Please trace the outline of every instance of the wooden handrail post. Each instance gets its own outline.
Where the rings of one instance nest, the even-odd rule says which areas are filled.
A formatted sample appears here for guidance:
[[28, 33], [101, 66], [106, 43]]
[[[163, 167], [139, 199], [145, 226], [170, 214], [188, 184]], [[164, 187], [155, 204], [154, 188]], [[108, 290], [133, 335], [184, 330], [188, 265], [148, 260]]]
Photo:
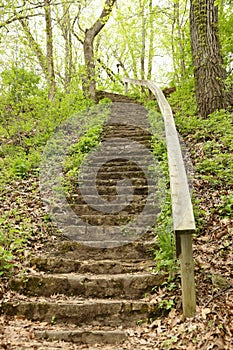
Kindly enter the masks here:
[[196, 296], [195, 287], [194, 270], [194, 266], [192, 246], [192, 234], [189, 232], [182, 231], [184, 232], [176, 232], [176, 233], [180, 239], [181, 247], [180, 261], [181, 263], [181, 274], [182, 296], [182, 304], [184, 317], [193, 317], [196, 311]]

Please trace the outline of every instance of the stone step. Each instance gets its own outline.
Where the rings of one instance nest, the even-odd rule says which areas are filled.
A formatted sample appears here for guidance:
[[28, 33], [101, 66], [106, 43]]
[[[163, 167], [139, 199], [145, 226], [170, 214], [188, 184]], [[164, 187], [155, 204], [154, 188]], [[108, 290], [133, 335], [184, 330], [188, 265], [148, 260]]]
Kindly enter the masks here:
[[[128, 244], [137, 240], [141, 238], [150, 230], [151, 230], [150, 225], [151, 223], [148, 218], [148, 222], [139, 222], [136, 228], [131, 224], [123, 226], [93, 226], [89, 225], [85, 226], [80, 226], [75, 225], [71, 226], [65, 226], [61, 227], [62, 232], [64, 236], [69, 238], [69, 239], [79, 243], [101, 248], [119, 246]], [[149, 227], [145, 227], [147, 223]], [[84, 221], [80, 222], [83, 225]]]
[[[101, 171], [99, 171], [98, 170], [96, 179], [101, 180], [128, 179], [132, 180], [139, 179], [139, 180], [145, 178], [145, 174], [143, 170], [139, 171], [140, 170], [134, 171], [122, 171], [124, 170], [118, 168], [118, 171], [114, 171], [110, 169], [109, 170], [111, 171], [105, 171], [105, 169], [100, 168]], [[89, 172], [90, 173], [86, 173], [82, 172], [79, 177], [79, 178], [87, 180], [92, 179], [93, 179], [93, 174]], [[94, 170], [90, 164], [90, 170]]]
[[[119, 219], [121, 214], [124, 217], [130, 215], [134, 215], [139, 213], [144, 209], [145, 203], [139, 204], [141, 203], [136, 203], [128, 204], [126, 200], [120, 204], [115, 204], [107, 203], [104, 205], [97, 205], [96, 203], [96, 208], [91, 206], [93, 205], [94, 207], [94, 203], [84, 204], [76, 204], [72, 205], [72, 210], [80, 216], [89, 215], [93, 215], [98, 216], [103, 215], [104, 212], [107, 215], [119, 215]], [[156, 207], [152, 205], [147, 205], [146, 213], [147, 215], [151, 213], [152, 214], [156, 211]]]
[[[151, 147], [151, 137], [147, 136], [144, 137], [139, 135], [129, 135], [126, 130], [124, 133], [118, 133], [112, 132], [107, 135], [103, 135], [102, 138], [102, 144], [107, 143], [111, 145], [109, 146], [115, 147], [119, 147], [117, 148], [123, 147], [127, 144], [133, 143], [134, 142], [143, 144], [145, 147], [150, 149]], [[116, 140], [118, 137], [120, 141], [116, 142]]]
[[[47, 247], [50, 257], [61, 257], [61, 255], [64, 259], [79, 260], [85, 260], [89, 259], [97, 261], [102, 260], [115, 260], [124, 261], [152, 259], [154, 258], [154, 252], [157, 248], [156, 241], [144, 242], [135, 242], [123, 245], [124, 244], [111, 247], [112, 241], [106, 243], [106, 247], [100, 247], [98, 241], [88, 241], [86, 245], [85, 242], [81, 243], [73, 241], [64, 241], [56, 244], [51, 245]], [[101, 244], [104, 242], [100, 242]]]
[[111, 158], [111, 152], [110, 156], [104, 155], [99, 152], [95, 154], [95, 158], [93, 162], [93, 154], [90, 162], [89, 158], [85, 159], [85, 163], [82, 163], [88, 165], [90, 164], [94, 166], [99, 166], [100, 164], [105, 166], [108, 165], [108, 166], [115, 165], [119, 166], [123, 165], [127, 162], [130, 162], [134, 164], [139, 167], [149, 166], [154, 164], [154, 157], [151, 153], [151, 155], [145, 155], [139, 154], [134, 155], [132, 154], [127, 156], [127, 158], [124, 154], [116, 153], [117, 157]]
[[30, 262], [30, 266], [38, 271], [53, 273], [67, 273], [74, 272], [82, 274], [87, 273], [96, 274], [96, 275], [108, 273], [109, 274], [119, 274], [137, 272], [145, 272], [151, 271], [156, 265], [155, 261], [151, 260], [134, 260], [125, 262], [117, 260], [96, 260], [77, 260], [65, 259], [61, 257], [53, 258], [44, 256], [32, 258]]
[[[148, 182], [146, 178], [145, 177], [137, 178], [133, 178], [127, 179], [129, 178], [123, 178], [119, 173], [119, 178], [111, 178], [107, 176], [107, 178], [101, 178], [97, 177], [95, 180], [95, 185], [98, 186], [102, 186], [107, 187], [116, 186], [117, 182], [120, 181], [125, 180], [130, 180], [132, 184], [132, 186], [136, 187], [144, 187], [146, 186]], [[93, 180], [91, 180], [84, 178], [82, 180], [82, 178], [77, 182], [79, 183], [86, 186], [93, 186]], [[125, 187], [128, 188], [128, 181], [125, 184], [121, 182], [121, 187]]]
[[101, 137], [102, 140], [106, 140], [109, 141], [108, 139], [119, 139], [119, 141], [122, 141], [122, 138], [127, 140], [128, 139], [132, 139], [139, 142], [141, 140], [148, 140], [148, 141], [152, 139], [152, 135], [149, 129], [145, 128], [129, 127], [126, 125], [115, 125], [117, 126], [111, 125], [105, 125], [102, 132]]
[[[88, 192], [84, 195], [91, 195], [97, 191], [100, 196], [105, 195], [118, 195], [116, 184], [112, 183], [111, 183], [107, 186], [99, 185], [93, 186], [93, 182], [85, 183], [85, 185], [88, 186]], [[149, 186], [143, 185], [145, 186], [136, 187], [130, 186], [132, 187], [127, 186], [120, 186], [121, 190], [122, 188], [126, 194], [132, 193], [132, 189], [133, 187], [133, 194], [135, 195], [148, 196], [148, 193], [156, 193], [154, 186]], [[121, 192], [120, 195], [122, 195]]]
[[120, 344], [124, 342], [127, 338], [127, 331], [118, 329], [114, 330], [103, 330], [105, 329], [97, 330], [92, 330], [88, 329], [70, 330], [53, 330], [39, 331], [35, 331], [35, 336], [40, 339], [44, 339], [52, 341], [60, 341], [69, 342], [73, 344], [85, 344], [89, 345], [104, 344]]
[[151, 142], [152, 138], [150, 134], [141, 134], [141, 136], [138, 132], [132, 133], [134, 132], [128, 132], [128, 130], [122, 131], [113, 129], [108, 132], [104, 131], [104, 134], [101, 135], [101, 143], [110, 143], [113, 145], [124, 145], [129, 142], [129, 143], [134, 142]]
[[[72, 207], [73, 211], [78, 217], [76, 222], [73, 228], [75, 230], [79, 228], [79, 226], [83, 226], [85, 223], [91, 226], [99, 226], [103, 227], [103, 231], [99, 230], [94, 237], [101, 239], [99, 240], [106, 239], [109, 237], [115, 237], [117, 240], [118, 236], [115, 235], [119, 232], [119, 238], [122, 237], [121, 230], [117, 228], [112, 234], [109, 230], [108, 232], [108, 227], [116, 226], [119, 227], [121, 226], [124, 231], [127, 225], [130, 229], [129, 225], [135, 224], [137, 219], [137, 224], [138, 228], [145, 227], [145, 225], [153, 226], [155, 222], [157, 217], [157, 212], [149, 213], [145, 210], [145, 214], [139, 216], [140, 213], [132, 214], [127, 212], [124, 214], [118, 214], [104, 213], [104, 212], [97, 215], [88, 214], [82, 215]], [[91, 231], [85, 231], [84, 233], [87, 237], [90, 233], [92, 236], [92, 228]], [[137, 236], [137, 232], [131, 229], [130, 233]], [[103, 238], [99, 236], [103, 234]]]
[[128, 174], [130, 175], [136, 173], [138, 176], [138, 173], [142, 173], [143, 171], [139, 166], [134, 163], [131, 164], [126, 162], [121, 162], [120, 165], [118, 161], [118, 164], [114, 164], [110, 165], [107, 163], [106, 163], [100, 167], [90, 163], [92, 171], [97, 172], [99, 173], [97, 174], [117, 174], [119, 173]]
[[[100, 173], [94, 174], [92, 166], [87, 170], [91, 170], [87, 173], [81, 173], [78, 178], [80, 181], [86, 183], [86, 181], [92, 181], [93, 183], [93, 178], [95, 179], [95, 183], [100, 186], [102, 185], [104, 186], [107, 184], [115, 184], [119, 181], [125, 180], [130, 180], [131, 183], [135, 186], [146, 185], [148, 181], [147, 180], [146, 175], [143, 171], [133, 172], [124, 172], [124, 173], [119, 171], [114, 173], [115, 172], [110, 172], [106, 173], [102, 172]], [[121, 185], [128, 186], [128, 181], [127, 183]]]
[[146, 293], [151, 293], [153, 287], [161, 285], [164, 280], [164, 277], [160, 275], [151, 273], [130, 273], [111, 275], [112, 274], [102, 275], [74, 274], [76, 273], [45, 275], [41, 274], [35, 275], [25, 275], [22, 277], [16, 277], [11, 280], [9, 284], [10, 288], [18, 293], [30, 296], [38, 296], [49, 297], [55, 294], [60, 294], [70, 296], [78, 296], [84, 298], [98, 298], [102, 299], [107, 298], [116, 299], [120, 298], [127, 299], [139, 299], [144, 297]]
[[152, 302], [127, 300], [112, 300], [90, 299], [84, 300], [71, 298], [70, 300], [58, 299], [35, 298], [30, 299], [28, 296], [28, 301], [17, 300], [6, 302], [2, 304], [2, 312], [9, 316], [13, 316], [24, 317], [32, 321], [49, 322], [55, 322], [58, 324], [66, 324], [71, 323], [80, 326], [91, 325], [96, 326], [127, 327], [136, 326], [138, 321], [145, 321], [152, 318], [157, 318], [161, 316], [163, 312], [159, 305]]
[[[133, 195], [133, 199], [131, 195], [119, 195], [121, 194], [113, 195], [106, 194], [102, 196], [101, 195], [101, 199], [107, 202], [106, 205], [111, 205], [112, 203], [110, 202], [113, 202], [117, 200], [120, 204], [124, 202], [129, 203], [133, 202], [133, 205], [138, 203], [139, 207], [147, 203], [150, 205], [154, 205], [155, 201], [152, 199], [143, 198], [141, 195]], [[86, 205], [86, 203], [94, 205], [99, 203], [100, 199], [95, 195], [85, 195], [85, 198], [81, 196], [81, 193], [79, 194], [76, 193], [71, 195], [68, 199], [71, 203]]]
[[92, 151], [91, 155], [95, 157], [94, 159], [96, 158], [103, 157], [103, 152], [105, 156], [105, 157], [109, 156], [110, 160], [116, 157], [117, 156], [122, 157], [120, 156], [129, 157], [129, 160], [134, 159], [139, 159], [145, 157], [149, 157], [151, 154], [152, 159], [152, 155], [148, 149], [142, 145], [135, 142], [127, 142], [124, 144], [111, 144], [111, 140], [107, 143], [101, 144], [96, 148]]

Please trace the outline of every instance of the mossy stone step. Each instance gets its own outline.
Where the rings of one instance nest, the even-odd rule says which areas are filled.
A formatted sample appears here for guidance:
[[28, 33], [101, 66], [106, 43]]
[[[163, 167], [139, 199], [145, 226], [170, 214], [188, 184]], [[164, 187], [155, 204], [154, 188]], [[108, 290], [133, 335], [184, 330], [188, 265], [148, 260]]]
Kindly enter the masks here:
[[[123, 203], [124, 201], [129, 202], [133, 202], [133, 204], [141, 206], [146, 204], [147, 203], [153, 205], [155, 201], [153, 199], [149, 199], [146, 197], [139, 195], [133, 195], [133, 199], [131, 194], [129, 195], [123, 195], [117, 194], [117, 196], [115, 195], [106, 194], [100, 197], [105, 201], [106, 201], [106, 205], [117, 200], [120, 202], [118, 203]], [[97, 196], [93, 195], [84, 195], [86, 196], [82, 198], [81, 193], [72, 193], [68, 199], [69, 203], [74, 203], [77, 205], [81, 204], [83, 205], [87, 205], [87, 203], [94, 205], [99, 203], [99, 199]]]
[[31, 267], [35, 268], [37, 271], [41, 271], [51, 273], [67, 273], [74, 272], [82, 274], [89, 273], [98, 275], [107, 273], [112, 274], [119, 274], [135, 272], [147, 272], [152, 270], [156, 265], [155, 261], [151, 260], [130, 260], [126, 261], [112, 260], [97, 260], [99, 261], [91, 260], [77, 260], [65, 259], [61, 257], [53, 258], [52, 257], [40, 256], [31, 259], [30, 263]]
[[[133, 214], [137, 214], [141, 212], [144, 208], [145, 204], [142, 200], [142, 203], [130, 202], [129, 205], [126, 200], [119, 204], [107, 203], [104, 205], [99, 205], [95, 207], [99, 209], [95, 209], [95, 208], [91, 206], [96, 204], [89, 202], [89, 204], [76, 204], [72, 205], [72, 209], [73, 209], [75, 213], [79, 213], [77, 214], [82, 217], [84, 215], [97, 215], [95, 216], [103, 215], [104, 212], [106, 216], [107, 215], [111, 214], [118, 215], [123, 215], [125, 216]], [[147, 215], [151, 213], [152, 215], [156, 212], [156, 207], [152, 205], [147, 205], [147, 207], [146, 211]]]
[[153, 259], [154, 253], [155, 248], [156, 250], [156, 244], [154, 241], [148, 242], [135, 242], [123, 245], [111, 247], [98, 247], [98, 241], [90, 242], [86, 242], [89, 244], [93, 243], [93, 246], [73, 241], [65, 241], [55, 244], [46, 246], [51, 257], [61, 257], [61, 255], [64, 259], [79, 260], [85, 260], [89, 259], [97, 261], [100, 260], [111, 260], [111, 259], [120, 261]]
[[71, 323], [79, 326], [90, 325], [96, 326], [127, 327], [137, 326], [137, 320], [143, 320], [145, 321], [151, 318], [156, 318], [162, 315], [163, 311], [157, 304], [144, 301], [122, 300], [91, 299], [81, 300], [63, 300], [56, 301], [55, 299], [46, 301], [44, 297], [41, 301], [39, 297], [37, 300], [19, 301], [15, 300], [10, 302], [5, 302], [2, 306], [2, 312], [9, 316], [23, 316], [32, 321], [49, 322], [54, 322], [62, 324], [66, 324]]
[[60, 341], [69, 342], [77, 344], [87, 344], [91, 345], [100, 344], [120, 344], [127, 339], [127, 332], [123, 330], [97, 330], [82, 329], [78, 330], [58, 330], [54, 331], [50, 330], [42, 331], [35, 331], [36, 337], [40, 339], [46, 339], [52, 341], [56, 340]]
[[159, 286], [164, 280], [163, 276], [156, 274], [143, 272], [143, 273], [128, 274], [130, 273], [111, 275], [112, 274], [103, 275], [73, 274], [75, 273], [45, 275], [41, 274], [35, 275], [24, 275], [26, 276], [11, 279], [10, 284], [11, 289], [25, 295], [34, 296], [40, 296], [49, 297], [55, 294], [60, 294], [70, 296], [79, 296], [83, 298], [109, 298], [116, 299], [120, 298], [129, 299], [139, 299], [144, 297], [145, 293], [151, 293], [153, 286]]
[[[118, 169], [118, 171], [115, 171], [110, 168], [107, 171], [101, 167], [100, 170], [102, 170], [97, 172], [97, 178], [95, 178], [101, 180], [118, 179], [133, 179], [131, 180], [137, 179], [141, 179], [145, 178], [145, 175], [143, 170], [140, 171], [139, 169], [132, 171], [127, 169], [123, 170]], [[87, 180], [91, 178], [92, 180], [93, 176], [91, 173], [86, 173], [82, 172], [80, 178], [83, 179]], [[92, 167], [91, 168], [93, 171]]]

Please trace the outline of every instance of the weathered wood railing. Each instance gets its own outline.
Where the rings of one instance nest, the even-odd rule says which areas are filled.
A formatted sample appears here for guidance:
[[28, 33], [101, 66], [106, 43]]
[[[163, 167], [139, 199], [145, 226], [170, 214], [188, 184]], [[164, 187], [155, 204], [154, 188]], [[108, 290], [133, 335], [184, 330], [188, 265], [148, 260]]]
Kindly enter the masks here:
[[155, 96], [164, 120], [166, 136], [168, 159], [170, 182], [172, 206], [173, 227], [176, 238], [176, 250], [181, 262], [182, 300], [183, 298], [183, 312], [185, 317], [190, 317], [194, 315], [196, 308], [196, 299], [194, 273], [194, 267], [192, 245], [192, 234], [196, 231], [193, 210], [188, 182], [183, 159], [179, 140], [171, 108], [162, 91], [158, 88], [154, 82], [143, 80], [139, 80], [124, 78], [123, 80], [125, 84], [125, 92], [128, 93], [128, 84], [134, 84], [148, 88]]

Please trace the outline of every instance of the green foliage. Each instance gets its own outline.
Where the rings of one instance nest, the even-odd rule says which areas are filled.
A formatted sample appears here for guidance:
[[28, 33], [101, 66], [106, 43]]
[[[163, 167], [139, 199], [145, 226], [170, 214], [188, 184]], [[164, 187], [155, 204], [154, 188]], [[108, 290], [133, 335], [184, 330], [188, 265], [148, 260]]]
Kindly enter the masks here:
[[[187, 136], [191, 134], [196, 143], [203, 149], [203, 153], [199, 156], [195, 166], [196, 171], [200, 174], [202, 178], [208, 180], [213, 185], [220, 186], [225, 183], [232, 184], [233, 162], [233, 142], [232, 138], [233, 130], [233, 117], [231, 113], [225, 110], [221, 110], [210, 115], [208, 119], [203, 119], [195, 115], [185, 116], [187, 115], [176, 114], [176, 123], [180, 132], [185, 136]], [[192, 152], [196, 152], [194, 149]]]
[[77, 181], [77, 177], [80, 166], [89, 152], [94, 148], [97, 147], [100, 142], [100, 138], [103, 128], [103, 120], [99, 119], [96, 125], [87, 130], [87, 131], [78, 141], [78, 142], [71, 146], [69, 150], [68, 155], [65, 160], [63, 164], [63, 168], [65, 173], [65, 180], [63, 184], [64, 188], [66, 188], [69, 192], [72, 191], [73, 184]]
[[[1, 231], [0, 234], [0, 275], [7, 275], [11, 274], [16, 266], [15, 260], [15, 256], [19, 256], [23, 255], [24, 248], [26, 243], [26, 239], [30, 236], [31, 232], [29, 232], [27, 228], [28, 224], [27, 219], [21, 220], [21, 214], [17, 210], [13, 209], [2, 215], [0, 222]], [[22, 222], [19, 224], [20, 220]], [[17, 222], [17, 225], [14, 224]]]
[[0, 276], [2, 276], [9, 273], [13, 270], [14, 266], [14, 257], [10, 251], [5, 249], [0, 244]]
[[175, 301], [172, 299], [167, 300], [165, 299], [166, 300], [161, 300], [159, 304], [159, 307], [163, 309], [167, 309], [165, 310], [170, 311], [175, 305]]
[[156, 270], [164, 273], [169, 275], [169, 279], [173, 279], [174, 274], [177, 270], [177, 267], [175, 261], [174, 247], [175, 245], [173, 228], [172, 223], [171, 200], [169, 196], [157, 220], [155, 228], [155, 233], [157, 237], [157, 243], [159, 249], [155, 250], [155, 260], [157, 264], [156, 266]]
[[7, 69], [1, 73], [2, 87], [2, 94], [7, 97], [8, 101], [16, 104], [20, 102], [22, 103], [24, 99], [34, 95], [38, 93], [39, 89], [38, 85], [40, 81], [40, 77], [33, 72], [32, 71], [28, 71], [23, 68], [18, 68], [13, 64], [11, 69]]
[[194, 86], [194, 79], [190, 77], [186, 77], [188, 78], [182, 80], [179, 85], [176, 86], [176, 91], [172, 93], [168, 100], [173, 110], [176, 117], [193, 116], [197, 114], [197, 109], [195, 97]]
[[231, 193], [227, 196], [221, 196], [221, 204], [217, 210], [217, 211], [220, 216], [232, 218], [233, 216], [233, 193]]
[[[1, 76], [0, 109], [0, 139], [1, 143], [0, 150], [0, 189], [2, 193], [1, 197], [0, 240], [0, 275], [8, 276], [17, 268], [17, 264], [25, 259], [24, 252], [27, 245], [35, 232], [35, 225], [25, 213], [24, 203], [21, 205], [19, 196], [14, 197], [14, 205], [10, 207], [4, 194], [4, 189], [13, 181], [21, 183], [21, 179], [27, 180], [31, 177], [37, 177], [40, 162], [46, 143], [58, 126], [67, 118], [75, 114], [78, 115], [92, 105], [92, 102], [83, 98], [82, 92], [75, 87], [68, 95], [61, 92], [57, 92], [56, 100], [52, 103], [47, 99], [47, 92], [40, 85], [39, 79], [34, 73], [21, 69], [13, 69], [4, 71]], [[92, 146], [83, 142], [83, 148]], [[42, 227], [36, 227], [39, 231]], [[36, 188], [36, 192], [40, 189]]]
[[[31, 173], [37, 173], [44, 146], [53, 132], [60, 124], [65, 119], [72, 115], [85, 109], [91, 105], [91, 102], [83, 98], [82, 92], [76, 89], [70, 94], [65, 94], [58, 91], [56, 101], [52, 103], [47, 99], [47, 94], [45, 90], [39, 89], [37, 85], [38, 79], [34, 74], [23, 69], [12, 70], [8, 77], [8, 71], [3, 72], [4, 79], [2, 79], [2, 93], [0, 96], [0, 132], [1, 136], [0, 159], [1, 181], [7, 181], [14, 177], [24, 178], [28, 177]], [[17, 92], [17, 102], [14, 101]]]

